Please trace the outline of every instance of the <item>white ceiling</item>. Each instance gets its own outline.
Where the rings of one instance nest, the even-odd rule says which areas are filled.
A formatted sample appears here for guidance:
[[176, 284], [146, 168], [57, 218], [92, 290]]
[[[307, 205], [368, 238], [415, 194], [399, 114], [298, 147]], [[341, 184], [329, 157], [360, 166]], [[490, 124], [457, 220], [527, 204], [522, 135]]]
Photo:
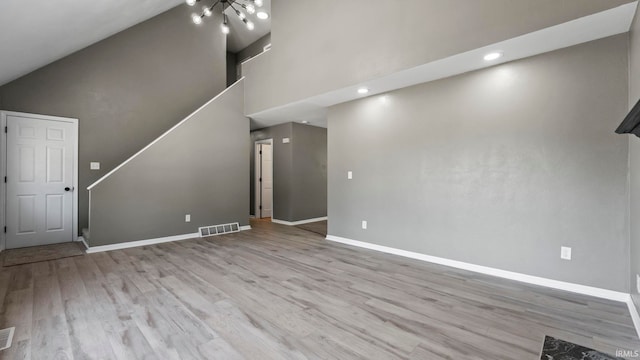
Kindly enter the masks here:
[[74, 0], [0, 0], [0, 7], [0, 85], [4, 84], [63, 57], [161, 13], [183, 2], [183, 0], [93, 0], [89, 2]]
[[[634, 2], [622, 6], [508, 40], [446, 58], [365, 82], [319, 95], [283, 106], [248, 115], [251, 119], [251, 129], [257, 129], [287, 122], [297, 122], [308, 121], [311, 125], [327, 127], [327, 107], [364, 97], [356, 92], [361, 85], [370, 89], [369, 96], [448, 77], [506, 62], [512, 61], [610, 36], [629, 31], [638, 3]], [[502, 51], [505, 55], [497, 61], [487, 63], [483, 59], [484, 55], [493, 51]], [[270, 56], [268, 52], [261, 56]]]

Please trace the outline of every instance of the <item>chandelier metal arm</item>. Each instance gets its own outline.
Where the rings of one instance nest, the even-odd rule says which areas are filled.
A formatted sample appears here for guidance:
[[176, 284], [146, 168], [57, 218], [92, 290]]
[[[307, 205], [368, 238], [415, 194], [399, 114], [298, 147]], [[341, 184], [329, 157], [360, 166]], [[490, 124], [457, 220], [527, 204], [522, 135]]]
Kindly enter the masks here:
[[209, 7], [210, 10], [214, 10], [213, 9], [216, 5], [220, 3], [220, 0], [217, 0], [214, 4]]
[[[221, 13], [223, 16], [224, 21], [222, 25], [221, 24], [223, 33], [228, 34], [229, 30], [227, 19], [226, 11], [229, 7], [233, 10], [241, 21], [246, 25], [249, 30], [253, 30], [255, 26], [253, 22], [248, 19], [247, 14], [253, 15], [256, 11], [256, 7], [261, 7], [263, 4], [263, 0], [217, 0], [212, 5], [203, 7], [202, 14], [194, 13], [191, 15], [193, 22], [197, 25], [202, 24], [204, 17], [210, 17], [213, 13], [214, 8], [219, 4], [221, 5]], [[260, 19], [265, 20], [270, 16], [265, 11], [261, 10], [255, 15]], [[203, 0], [186, 0], [186, 2], [189, 6], [193, 6]], [[246, 11], [247, 15], [239, 9], [240, 7]]]
[[237, 12], [235, 13], [239, 13], [239, 12], [233, 5], [233, 3], [229, 2], [228, 5], [230, 7], [235, 11]]

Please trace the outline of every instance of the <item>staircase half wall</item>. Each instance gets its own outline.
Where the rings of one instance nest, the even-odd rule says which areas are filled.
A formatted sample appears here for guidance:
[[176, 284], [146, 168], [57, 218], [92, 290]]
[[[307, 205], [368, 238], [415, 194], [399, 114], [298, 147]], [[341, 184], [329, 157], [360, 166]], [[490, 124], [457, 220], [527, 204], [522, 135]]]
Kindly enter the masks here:
[[[90, 194], [89, 215], [90, 237], [87, 241], [89, 247], [101, 246], [134, 241], [164, 238], [198, 233], [198, 227], [210, 225], [237, 222], [241, 225], [248, 225], [249, 179], [249, 119], [244, 116], [244, 82], [240, 80], [179, 123], [156, 140], [89, 187]], [[186, 215], [190, 215], [190, 222], [186, 222]]]

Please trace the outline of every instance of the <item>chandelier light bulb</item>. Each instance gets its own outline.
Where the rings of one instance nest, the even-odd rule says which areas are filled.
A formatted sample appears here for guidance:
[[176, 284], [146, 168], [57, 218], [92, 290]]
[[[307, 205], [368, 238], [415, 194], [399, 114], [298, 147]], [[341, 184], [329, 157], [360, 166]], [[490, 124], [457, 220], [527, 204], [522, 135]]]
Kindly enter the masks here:
[[195, 13], [194, 12], [191, 16], [194, 24], [198, 25], [202, 23], [202, 17], [199, 15]]
[[[263, 10], [257, 11], [257, 7], [261, 7], [264, 3], [264, 0], [217, 0], [211, 5], [206, 5], [202, 7], [202, 12], [198, 13], [194, 12], [190, 15], [193, 23], [199, 25], [205, 21], [205, 17], [212, 17], [216, 7], [219, 3], [221, 12], [224, 18], [224, 22], [221, 25], [221, 31], [225, 34], [230, 34], [230, 28], [225, 11], [231, 9], [230, 11], [234, 11], [238, 17], [246, 26], [248, 30], [255, 30], [255, 24], [251, 21], [249, 21], [249, 15], [254, 15], [263, 20], [269, 18], [269, 14]], [[193, 6], [202, 1], [200, 0], [184, 0], [188, 6]]]

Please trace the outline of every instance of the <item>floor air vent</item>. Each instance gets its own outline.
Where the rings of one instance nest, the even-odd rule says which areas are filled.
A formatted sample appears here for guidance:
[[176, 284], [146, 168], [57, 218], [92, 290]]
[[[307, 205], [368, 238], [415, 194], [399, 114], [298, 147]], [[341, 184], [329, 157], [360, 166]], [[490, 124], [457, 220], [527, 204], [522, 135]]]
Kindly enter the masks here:
[[234, 223], [224, 224], [208, 226], [199, 228], [200, 237], [214, 236], [229, 233], [238, 232], [240, 231], [240, 227], [238, 222]]
[[4, 350], [9, 348], [11, 346], [12, 342], [13, 334], [14, 336], [15, 326], [10, 328], [0, 330], [0, 350]]

